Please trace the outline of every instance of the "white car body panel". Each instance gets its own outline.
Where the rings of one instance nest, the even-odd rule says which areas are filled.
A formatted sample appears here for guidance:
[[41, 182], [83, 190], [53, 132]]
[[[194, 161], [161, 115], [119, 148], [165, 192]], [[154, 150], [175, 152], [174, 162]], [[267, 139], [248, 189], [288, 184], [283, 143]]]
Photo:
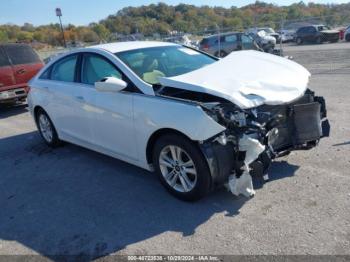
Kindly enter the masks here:
[[207, 115], [199, 106], [188, 103], [160, 97], [145, 96], [138, 94], [134, 94], [134, 120], [136, 136], [139, 152], [141, 162], [146, 162], [145, 148], [151, 135], [158, 130], [165, 129], [171, 129], [179, 131], [194, 141], [202, 141], [214, 136], [225, 130], [226, 128], [220, 125]]
[[[89, 115], [89, 120], [83, 124], [89, 126], [81, 137], [77, 136], [72, 133], [61, 129], [67, 125], [76, 126], [75, 120], [79, 120], [74, 116], [74, 108], [64, 109], [67, 121], [64, 125], [61, 121], [57, 122], [56, 109], [46, 106], [56, 101], [52, 100], [48, 103], [44, 102], [52, 98], [45, 93], [48, 93], [38, 86], [44, 81], [32, 83], [32, 89], [28, 97], [29, 106], [32, 112], [36, 105], [44, 108], [52, 119], [59, 135], [60, 139], [112, 156], [141, 167], [150, 170], [146, 155], [146, 147], [151, 136], [157, 131], [163, 129], [172, 129], [182, 133], [194, 141], [200, 141], [205, 140], [225, 130], [225, 127], [221, 126], [211, 118], [197, 105], [185, 102], [169, 99], [141, 94], [133, 94], [124, 92], [116, 93], [106, 93], [94, 94], [95, 90], [90, 87], [86, 87], [85, 102], [81, 107], [85, 114]], [[88, 132], [92, 137], [88, 140], [84, 139]], [[117, 100], [123, 102], [118, 105], [112, 102]], [[74, 106], [72, 103], [67, 106]], [[109, 99], [103, 95], [109, 96]]]
[[[111, 48], [107, 51], [105, 46], [115, 46], [111, 45], [102, 45], [103, 48], [86, 48], [73, 51], [55, 58], [30, 81], [31, 90], [28, 96], [28, 105], [33, 115], [35, 106], [40, 106], [47, 112], [55, 126], [60, 139], [106, 154], [149, 170], [153, 169], [147, 161], [146, 150], [149, 139], [155, 132], [164, 129], [172, 129], [180, 132], [194, 141], [202, 141], [214, 136], [226, 129], [210, 118], [197, 104], [155, 96], [152, 86], [144, 82], [113, 54], [114, 51], [125, 50], [121, 48]], [[60, 81], [46, 80], [38, 78], [46, 69], [62, 57], [82, 51], [100, 54], [107, 58], [113, 63], [141, 90], [144, 94], [125, 92], [103, 92], [96, 90], [94, 86], [80, 83], [69, 83]], [[139, 48], [156, 45], [145, 42]], [[167, 46], [175, 44], [169, 43], [158, 43], [159, 46]], [[138, 42], [132, 42], [136, 49]]]
[[[142, 80], [119, 59], [113, 53], [134, 49], [159, 46], [171, 46], [176, 44], [169, 43], [147, 42], [128, 42], [122, 43], [110, 44], [75, 50], [55, 58], [34, 77], [29, 83], [31, 90], [28, 96], [29, 109], [34, 113], [34, 108], [39, 105], [47, 112], [55, 126], [60, 139], [109, 155], [149, 170], [153, 169], [147, 161], [147, 147], [149, 140], [154, 133], [163, 129], [172, 129], [180, 132], [194, 141], [202, 141], [219, 134], [226, 129], [211, 118], [195, 103], [168, 98], [156, 96], [151, 85]], [[309, 74], [307, 70], [295, 63], [279, 57], [252, 51], [242, 51], [233, 53], [226, 58], [193, 72], [175, 77], [161, 79], [163, 84], [180, 88], [211, 94], [228, 99], [243, 108], [247, 108], [259, 105], [263, 103], [272, 104], [287, 102], [300, 96], [305, 90]], [[80, 52], [89, 52], [96, 53], [105, 57], [119, 68], [134, 84], [144, 94], [129, 92], [102, 92], [97, 90], [91, 85], [39, 79], [40, 75], [50, 66], [64, 56]], [[249, 93], [255, 93], [260, 97], [251, 97]]]
[[309, 71], [302, 66], [288, 59], [257, 51], [250, 50], [246, 51], [233, 52], [219, 61], [183, 75], [168, 78], [164, 77], [159, 79], [162, 85], [214, 95], [228, 100], [240, 107], [244, 109], [255, 107], [264, 104], [274, 105], [288, 103], [302, 96], [306, 90], [310, 75]]

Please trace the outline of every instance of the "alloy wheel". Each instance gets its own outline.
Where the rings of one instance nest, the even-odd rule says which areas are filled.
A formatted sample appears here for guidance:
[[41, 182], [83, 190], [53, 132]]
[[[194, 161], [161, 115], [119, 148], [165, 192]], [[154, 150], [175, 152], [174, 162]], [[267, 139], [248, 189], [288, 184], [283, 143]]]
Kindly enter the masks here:
[[53, 131], [51, 123], [47, 116], [44, 114], [40, 114], [38, 123], [39, 125], [40, 131], [43, 137], [48, 143], [52, 142], [53, 136]]
[[197, 171], [194, 162], [191, 158], [187, 152], [178, 146], [170, 145], [163, 148], [160, 153], [159, 158], [159, 165], [161, 173], [164, 178], [170, 187], [179, 192], [188, 192], [192, 190], [195, 186], [197, 181]]

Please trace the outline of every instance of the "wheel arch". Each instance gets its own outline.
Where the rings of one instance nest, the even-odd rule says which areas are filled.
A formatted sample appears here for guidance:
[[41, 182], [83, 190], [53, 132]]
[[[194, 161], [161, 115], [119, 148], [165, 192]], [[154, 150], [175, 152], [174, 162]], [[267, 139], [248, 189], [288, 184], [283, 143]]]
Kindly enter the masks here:
[[171, 128], [162, 128], [157, 130], [156, 130], [149, 138], [147, 142], [146, 151], [146, 155], [147, 163], [149, 164], [153, 164], [152, 158], [153, 154], [154, 147], [157, 140], [158, 139], [162, 136], [168, 134], [176, 134], [181, 136], [189, 140], [189, 141], [196, 142], [183, 133], [175, 129]]
[[37, 123], [37, 118], [38, 112], [42, 110], [43, 111], [47, 114], [47, 113], [44, 109], [44, 108], [39, 105], [36, 105], [34, 108], [33, 112], [33, 116], [36, 123]]

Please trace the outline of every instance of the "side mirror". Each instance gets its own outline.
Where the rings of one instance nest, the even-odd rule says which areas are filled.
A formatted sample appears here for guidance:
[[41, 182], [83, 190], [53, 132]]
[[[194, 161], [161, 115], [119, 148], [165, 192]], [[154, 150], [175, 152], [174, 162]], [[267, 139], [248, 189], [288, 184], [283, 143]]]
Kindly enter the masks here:
[[126, 88], [127, 87], [127, 83], [124, 81], [120, 79], [113, 77], [107, 77], [97, 82], [95, 82], [95, 86], [96, 90], [103, 92], [118, 92]]

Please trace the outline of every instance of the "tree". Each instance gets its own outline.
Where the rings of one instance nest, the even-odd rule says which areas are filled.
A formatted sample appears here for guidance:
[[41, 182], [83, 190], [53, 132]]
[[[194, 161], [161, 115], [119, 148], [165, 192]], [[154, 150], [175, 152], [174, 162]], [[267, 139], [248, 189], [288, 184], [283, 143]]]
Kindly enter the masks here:
[[110, 31], [102, 24], [92, 24], [91, 29], [92, 27], [92, 30], [96, 33], [99, 38], [100, 41], [106, 41], [108, 38], [110, 34]]
[[17, 40], [21, 42], [31, 42], [33, 39], [33, 34], [29, 32], [24, 31], [20, 31], [22, 32], [19, 32], [17, 36]]
[[7, 32], [4, 30], [0, 29], [0, 43], [3, 42], [7, 42], [9, 40], [8, 37]]

